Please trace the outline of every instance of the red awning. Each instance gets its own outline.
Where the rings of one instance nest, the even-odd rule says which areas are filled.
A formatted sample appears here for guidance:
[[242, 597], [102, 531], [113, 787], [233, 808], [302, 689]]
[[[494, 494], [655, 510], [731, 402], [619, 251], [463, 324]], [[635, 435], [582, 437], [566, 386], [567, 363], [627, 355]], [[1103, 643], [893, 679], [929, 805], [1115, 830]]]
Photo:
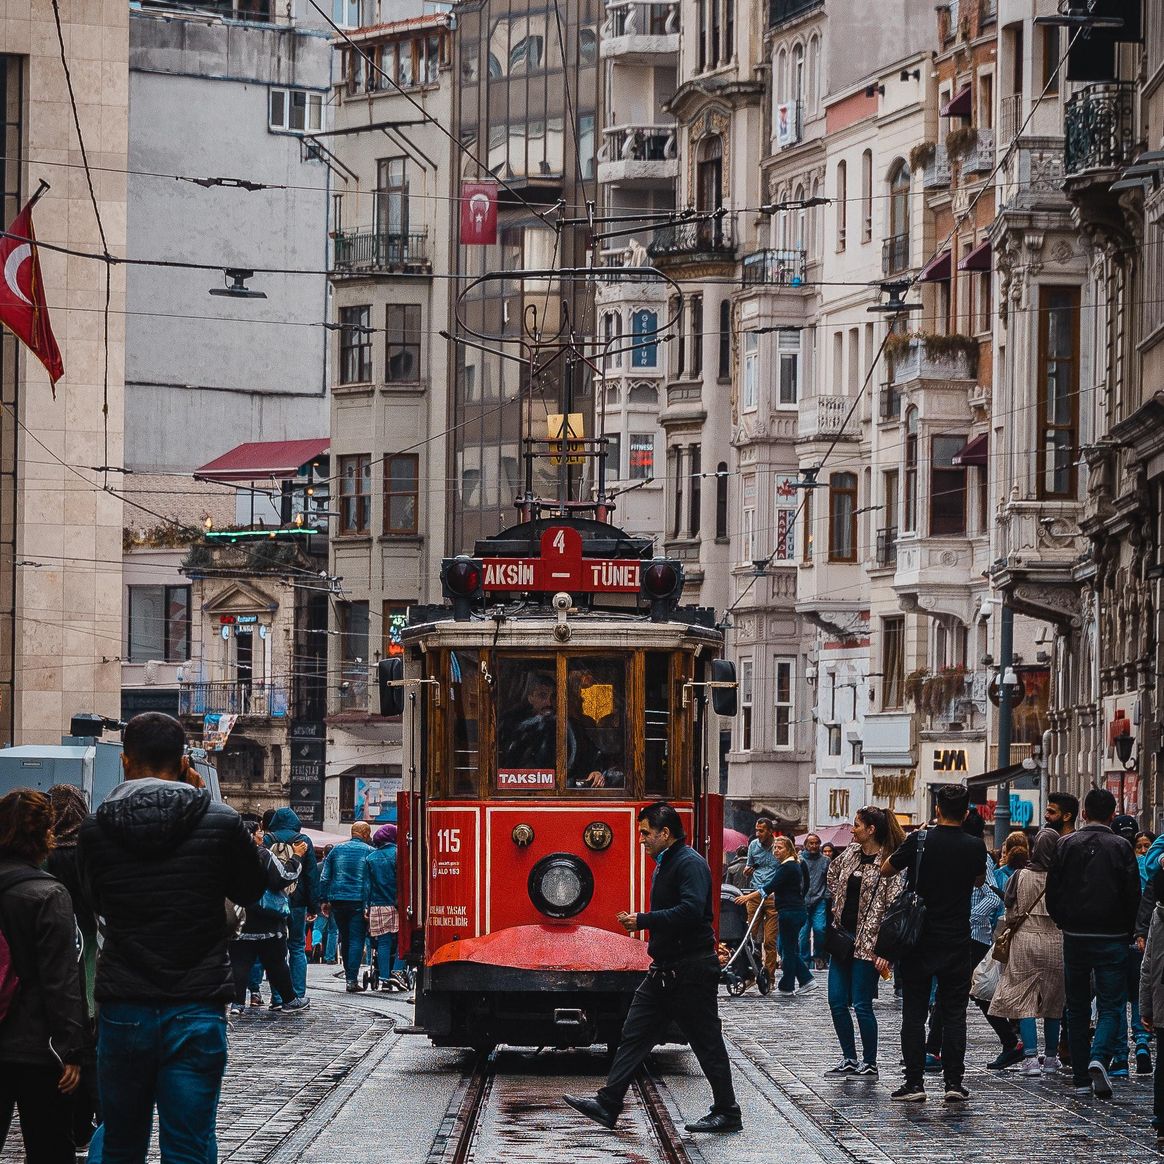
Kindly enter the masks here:
[[194, 476], [199, 479], [223, 482], [246, 482], [263, 480], [295, 478], [302, 467], [329, 450], [330, 439], [325, 437], [307, 439], [267, 442], [249, 442], [240, 445], [195, 471]]
[[940, 110], [940, 116], [947, 117], [969, 117], [971, 113], [971, 99], [972, 91], [970, 85], [966, 85], [944, 106]]
[[958, 265], [958, 271], [987, 271], [991, 269], [992, 246], [989, 239], [985, 239], [972, 249]]
[[928, 263], [919, 276], [919, 281], [926, 282], [948, 281], [951, 277], [952, 260], [951, 251], [948, 249], [943, 251]]
[[962, 450], [951, 458], [954, 464], [960, 466], [968, 466], [985, 467], [987, 463], [989, 440], [989, 433], [983, 433], [969, 440]]

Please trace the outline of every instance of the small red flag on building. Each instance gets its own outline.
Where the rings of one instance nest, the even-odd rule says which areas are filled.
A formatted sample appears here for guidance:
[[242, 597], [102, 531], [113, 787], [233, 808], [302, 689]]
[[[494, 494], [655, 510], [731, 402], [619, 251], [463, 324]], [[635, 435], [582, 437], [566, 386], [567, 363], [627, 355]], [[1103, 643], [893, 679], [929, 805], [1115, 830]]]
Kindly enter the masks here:
[[35, 196], [25, 206], [8, 227], [5, 236], [0, 239], [0, 267], [3, 277], [0, 287], [0, 320], [40, 361], [48, 372], [53, 389], [64, 372], [62, 359], [50, 325], [31, 214]]
[[497, 229], [497, 206], [498, 186], [497, 182], [462, 182], [460, 232], [462, 245], [487, 245], [496, 243]]

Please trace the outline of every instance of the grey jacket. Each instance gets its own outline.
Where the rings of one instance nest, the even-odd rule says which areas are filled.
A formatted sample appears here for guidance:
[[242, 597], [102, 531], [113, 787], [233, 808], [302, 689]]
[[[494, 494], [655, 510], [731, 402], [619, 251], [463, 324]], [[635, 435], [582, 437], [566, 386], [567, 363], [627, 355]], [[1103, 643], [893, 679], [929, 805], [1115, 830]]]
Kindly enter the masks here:
[[805, 897], [806, 907], [811, 907], [824, 899], [827, 894], [827, 877], [830, 861], [828, 857], [818, 853], [815, 859], [806, 852], [800, 855], [808, 874], [808, 887]]
[[1140, 974], [1139, 997], [1141, 1018], [1156, 1024], [1164, 1024], [1164, 906], [1157, 906], [1153, 913], [1142, 961]]

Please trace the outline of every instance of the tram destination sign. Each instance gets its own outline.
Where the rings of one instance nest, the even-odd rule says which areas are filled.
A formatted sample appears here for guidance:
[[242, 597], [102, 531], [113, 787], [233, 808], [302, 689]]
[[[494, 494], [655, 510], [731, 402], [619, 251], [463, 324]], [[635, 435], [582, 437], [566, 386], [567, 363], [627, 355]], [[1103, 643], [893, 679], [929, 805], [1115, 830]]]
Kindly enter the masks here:
[[484, 591], [515, 591], [593, 593], [639, 593], [641, 561], [633, 559], [599, 559], [583, 557], [581, 538], [577, 531], [568, 527], [551, 527], [543, 532], [541, 540], [541, 556], [525, 558], [482, 558], [483, 584]]

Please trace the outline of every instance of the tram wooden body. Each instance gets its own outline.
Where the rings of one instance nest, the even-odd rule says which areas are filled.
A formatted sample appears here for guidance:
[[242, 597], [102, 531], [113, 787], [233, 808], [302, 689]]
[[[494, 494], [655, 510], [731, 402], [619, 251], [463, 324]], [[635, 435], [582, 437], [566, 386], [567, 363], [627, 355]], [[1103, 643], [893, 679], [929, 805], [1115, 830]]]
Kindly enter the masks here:
[[629, 1000], [649, 965], [645, 934], [628, 936], [615, 919], [620, 910], [646, 911], [654, 865], [637, 842], [637, 811], [646, 803], [665, 798], [677, 807], [691, 841], [718, 871], [722, 847], [722, 799], [708, 787], [708, 738], [719, 739], [715, 710], [732, 712], [735, 674], [720, 659], [723, 638], [710, 611], [680, 606], [682, 565], [651, 557], [650, 541], [629, 536], [605, 521], [560, 514], [534, 518], [477, 544], [473, 555], [445, 560], [441, 577], [450, 606], [414, 608], [402, 636], [403, 656], [381, 664], [381, 700], [404, 719], [405, 775], [399, 806], [401, 947], [416, 965], [416, 1023], [436, 1045], [485, 1048], [498, 1044], [565, 1047], [616, 1043]]

